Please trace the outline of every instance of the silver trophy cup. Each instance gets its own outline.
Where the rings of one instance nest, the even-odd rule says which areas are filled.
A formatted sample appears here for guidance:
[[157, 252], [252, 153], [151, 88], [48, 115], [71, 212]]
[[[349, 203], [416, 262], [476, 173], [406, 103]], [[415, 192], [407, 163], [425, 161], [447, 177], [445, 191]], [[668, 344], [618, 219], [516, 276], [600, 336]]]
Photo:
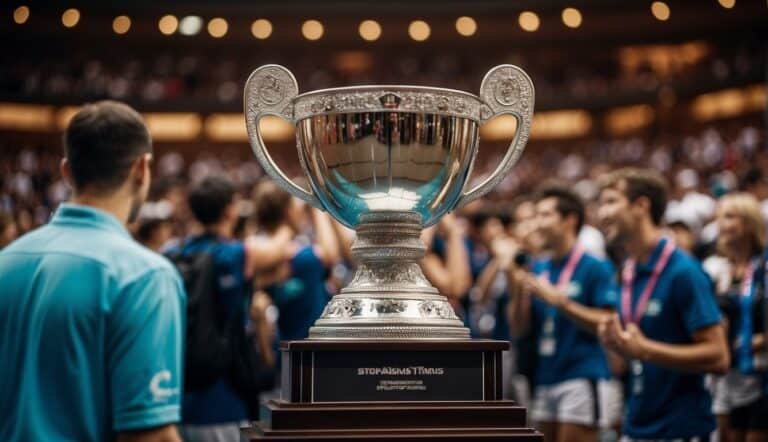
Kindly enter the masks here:
[[[435, 224], [441, 216], [482, 196], [503, 180], [522, 152], [529, 136], [534, 104], [534, 86], [524, 71], [514, 65], [501, 65], [490, 70], [481, 83], [480, 97], [461, 91], [429, 87], [405, 86], [359, 86], [320, 90], [299, 94], [297, 82], [290, 71], [280, 65], [266, 65], [254, 70], [246, 84], [244, 94], [245, 118], [251, 146], [263, 169], [285, 190], [315, 207], [326, 211], [343, 224], [356, 230], [357, 237], [352, 247], [358, 266], [353, 281], [331, 299], [309, 334], [309, 339], [467, 339], [469, 333], [448, 302], [426, 279], [418, 265], [426, 249], [420, 238], [422, 228]], [[508, 149], [493, 173], [473, 189], [465, 190], [477, 152], [480, 125], [501, 113], [516, 116], [517, 131]], [[266, 115], [275, 115], [295, 123], [299, 161], [311, 187], [306, 190], [290, 180], [276, 165], [268, 153], [259, 131], [259, 119]]]

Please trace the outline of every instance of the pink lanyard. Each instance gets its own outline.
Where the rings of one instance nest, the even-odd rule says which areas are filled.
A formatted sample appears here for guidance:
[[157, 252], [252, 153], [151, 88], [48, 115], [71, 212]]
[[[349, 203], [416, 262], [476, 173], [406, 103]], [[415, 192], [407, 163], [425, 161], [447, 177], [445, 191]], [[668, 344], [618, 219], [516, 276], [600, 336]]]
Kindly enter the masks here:
[[649, 300], [661, 274], [666, 266], [675, 248], [671, 240], [667, 239], [665, 246], [653, 269], [652, 274], [645, 287], [639, 299], [633, 315], [631, 304], [631, 298], [632, 286], [635, 276], [635, 264], [633, 260], [628, 260], [625, 265], [622, 274], [622, 315], [625, 321], [639, 324]]
[[[573, 248], [570, 256], [566, 264], [560, 274], [556, 286], [559, 289], [563, 289], [570, 281], [575, 270], [584, 254], [584, 249], [577, 243]], [[541, 278], [549, 280], [550, 270], [547, 270], [541, 273]]]
[[740, 294], [744, 297], [748, 297], [752, 295], [752, 288], [754, 276], [755, 266], [754, 260], [751, 260], [748, 267], [745, 270], [745, 274], [742, 280], [740, 290]]

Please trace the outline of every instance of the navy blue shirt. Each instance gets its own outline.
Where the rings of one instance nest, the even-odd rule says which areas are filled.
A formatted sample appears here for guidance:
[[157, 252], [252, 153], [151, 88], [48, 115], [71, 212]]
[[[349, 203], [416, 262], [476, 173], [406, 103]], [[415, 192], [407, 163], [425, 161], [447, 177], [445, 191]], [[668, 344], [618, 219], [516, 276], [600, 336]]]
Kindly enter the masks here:
[[[247, 306], [251, 293], [250, 281], [244, 278], [245, 260], [245, 250], [243, 242], [226, 240], [210, 234], [205, 234], [188, 239], [182, 246], [182, 255], [190, 255], [204, 251], [209, 251], [213, 258], [218, 282], [217, 287], [217, 299], [222, 321], [231, 315], [242, 315], [243, 327], [245, 327], [247, 315]], [[247, 407], [234, 388], [229, 377], [225, 376], [206, 388], [195, 391], [185, 391], [183, 396], [182, 419], [184, 424], [202, 425], [237, 422], [247, 419], [248, 414]], [[168, 253], [174, 253], [173, 249]]]
[[290, 260], [291, 270], [291, 276], [284, 282], [270, 286], [266, 290], [271, 297], [279, 312], [278, 323], [279, 336], [281, 340], [295, 340], [307, 338], [309, 329], [320, 316], [329, 299], [329, 295], [325, 285], [327, 269], [317, 256], [312, 246], [305, 246]]
[[[628, 386], [638, 382], [643, 386], [638, 392], [628, 387], [624, 433], [632, 438], [661, 439], [692, 437], [706, 435], [715, 430], [715, 420], [711, 411], [711, 398], [704, 385], [704, 375], [687, 373], [666, 368], [647, 362], [642, 362], [642, 373], [638, 375], [630, 370]], [[671, 344], [692, 344], [695, 331], [720, 323], [720, 315], [709, 280], [698, 262], [678, 248], [673, 252], [654, 289], [639, 325], [642, 332], [650, 339]], [[632, 286], [632, 307], [633, 311], [660, 255], [667, 240], [663, 239], [656, 248], [648, 262], [636, 265], [636, 276]], [[616, 307], [620, 309], [620, 300]]]
[[[596, 336], [581, 328], [559, 311], [533, 296], [531, 323], [538, 340], [544, 339], [547, 334], [543, 331], [549, 315], [554, 322], [554, 351], [550, 354], [539, 353], [535, 379], [538, 385], [548, 385], [581, 378], [597, 380], [610, 378], [610, 373], [605, 354]], [[567, 288], [567, 295], [572, 300], [586, 306], [602, 308], [615, 307], [618, 297], [617, 287], [614, 275], [613, 266], [608, 262], [585, 253], [577, 264]], [[541, 260], [534, 263], [533, 272], [539, 275], [549, 270], [549, 280], [552, 284], [556, 283], [572, 252], [560, 260]]]

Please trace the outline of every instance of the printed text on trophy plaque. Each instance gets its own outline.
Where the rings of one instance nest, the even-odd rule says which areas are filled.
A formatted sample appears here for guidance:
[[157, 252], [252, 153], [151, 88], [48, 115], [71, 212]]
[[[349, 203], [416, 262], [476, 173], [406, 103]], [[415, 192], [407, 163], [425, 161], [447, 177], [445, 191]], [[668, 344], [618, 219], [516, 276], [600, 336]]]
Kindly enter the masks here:
[[384, 401], [431, 401], [452, 400], [468, 401], [483, 400], [483, 368], [482, 355], [463, 352], [414, 352], [376, 351], [349, 353], [328, 351], [314, 353], [313, 386], [313, 402], [340, 402], [365, 400]]

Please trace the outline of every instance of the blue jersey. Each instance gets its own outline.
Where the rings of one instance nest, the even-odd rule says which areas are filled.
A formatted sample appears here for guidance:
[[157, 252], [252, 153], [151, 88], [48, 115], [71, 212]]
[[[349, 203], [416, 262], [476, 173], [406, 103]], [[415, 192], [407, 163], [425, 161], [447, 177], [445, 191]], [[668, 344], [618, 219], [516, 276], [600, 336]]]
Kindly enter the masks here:
[[278, 324], [279, 337], [283, 340], [295, 340], [307, 338], [309, 329], [320, 316], [329, 299], [329, 295], [325, 285], [327, 269], [317, 256], [312, 246], [305, 246], [290, 260], [291, 270], [291, 276], [285, 281], [271, 286], [266, 289], [279, 311]]
[[166, 259], [136, 243], [118, 220], [105, 212], [86, 206], [62, 204], [48, 224], [24, 236], [0, 252], [0, 399], [0, 441], [113, 440], [117, 432], [155, 427], [177, 422], [180, 418], [180, 389], [183, 384], [182, 374], [185, 298], [182, 282], [175, 269]]
[[[711, 398], [704, 385], [704, 375], [685, 373], [643, 361], [630, 371], [627, 392], [627, 405], [623, 432], [631, 438], [654, 439], [666, 439], [692, 437], [708, 434], [715, 429], [715, 421], [711, 411]], [[642, 332], [650, 339], [671, 344], [692, 344], [695, 331], [720, 323], [720, 314], [708, 278], [697, 261], [679, 249], [673, 252], [650, 297], [639, 325]], [[636, 274], [632, 287], [632, 312], [647, 283], [667, 241], [663, 239], [653, 252], [648, 262], [636, 265]]]
[[[610, 373], [605, 355], [597, 337], [593, 334], [578, 326], [563, 314], [534, 296], [532, 300], [532, 326], [537, 337], [539, 353], [535, 379], [538, 385], [546, 385], [558, 383], [573, 379], [583, 378], [596, 380], [610, 378]], [[567, 295], [572, 300], [586, 306], [602, 308], [615, 307], [618, 296], [613, 267], [608, 261], [604, 261], [585, 253], [579, 261], [567, 286]], [[543, 260], [534, 263], [533, 272], [538, 275], [548, 272], [550, 282], [556, 283], [572, 252], [559, 261]], [[550, 339], [550, 351], [544, 351], [544, 339]]]
[[[250, 281], [244, 278], [245, 262], [245, 250], [243, 242], [226, 240], [210, 233], [190, 238], [183, 243], [181, 252], [184, 256], [206, 251], [212, 255], [217, 281], [217, 305], [220, 309], [218, 315], [223, 324], [234, 315], [241, 316], [243, 327], [246, 327], [247, 313], [247, 306], [251, 293]], [[184, 424], [202, 425], [237, 422], [247, 419], [248, 415], [247, 406], [232, 385], [231, 379], [226, 375], [206, 388], [194, 391], [185, 391], [183, 397], [183, 420]], [[177, 251], [172, 249], [168, 253], [174, 253]]]

